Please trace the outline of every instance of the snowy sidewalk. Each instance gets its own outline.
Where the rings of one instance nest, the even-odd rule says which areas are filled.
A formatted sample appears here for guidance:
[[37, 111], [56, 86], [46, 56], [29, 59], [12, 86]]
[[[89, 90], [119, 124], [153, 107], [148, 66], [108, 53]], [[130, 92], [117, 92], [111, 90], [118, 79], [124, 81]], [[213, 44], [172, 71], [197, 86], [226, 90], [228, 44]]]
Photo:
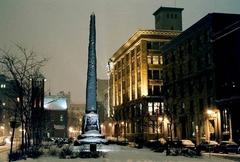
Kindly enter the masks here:
[[20, 162], [234, 162], [234, 160], [230, 160], [213, 156], [204, 155], [200, 157], [194, 157], [174, 156], [168, 156], [167, 157], [165, 153], [157, 153], [150, 150], [146, 148], [140, 149], [133, 148], [126, 146], [109, 145], [106, 150], [110, 150], [106, 153], [106, 157], [94, 158], [86, 158], [66, 159], [60, 159], [57, 157], [43, 156], [37, 159], [30, 159], [19, 161]]

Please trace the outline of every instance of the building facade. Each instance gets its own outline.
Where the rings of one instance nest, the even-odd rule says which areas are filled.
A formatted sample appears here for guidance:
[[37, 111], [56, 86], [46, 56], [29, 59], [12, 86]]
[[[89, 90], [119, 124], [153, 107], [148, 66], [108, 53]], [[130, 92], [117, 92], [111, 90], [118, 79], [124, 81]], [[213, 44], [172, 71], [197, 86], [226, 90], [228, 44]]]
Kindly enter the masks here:
[[44, 98], [44, 107], [46, 114], [46, 118], [45, 116], [46, 122], [46, 129], [45, 131], [47, 135], [47, 137], [68, 137], [68, 110], [70, 106], [70, 93], [66, 94], [64, 92], [60, 92], [60, 93], [56, 95], [52, 95], [46, 96]]
[[[236, 42], [239, 42], [239, 25], [240, 15], [213, 13], [207, 15], [182, 33], [168, 44], [162, 47], [164, 66], [163, 70], [165, 95], [165, 105], [172, 118], [175, 119], [172, 124], [173, 130], [173, 136], [181, 139], [188, 138], [195, 140], [197, 144], [202, 140], [225, 140], [234, 138], [239, 141], [239, 127], [236, 123], [237, 119], [238, 109], [240, 89], [240, 76], [239, 78], [240, 66], [239, 47]], [[236, 134], [238, 130], [238, 140]]]
[[182, 16], [181, 14], [183, 9], [179, 8], [160, 7], [153, 15], [155, 16], [155, 30], [139, 30], [125, 43], [117, 50], [109, 60], [109, 87], [108, 91], [109, 95], [109, 115], [113, 122], [108, 125], [112, 127], [114, 131], [113, 136], [128, 138], [128, 140], [132, 141], [140, 139], [142, 140], [157, 139], [160, 137], [167, 137], [170, 131], [168, 118], [165, 112], [165, 107], [163, 97], [163, 57], [160, 48], [179, 34], [182, 28]]
[[11, 134], [10, 120], [13, 115], [14, 115], [14, 111], [16, 106], [16, 104], [13, 99], [17, 96], [10, 92], [12, 92], [13, 81], [7, 79], [5, 75], [0, 75], [0, 136], [7, 136]]
[[164, 119], [164, 108], [162, 88], [163, 84], [162, 76], [163, 74], [162, 67], [163, 63], [162, 56], [159, 50], [160, 47], [179, 34], [178, 32], [172, 31], [141, 30], [140, 30], [135, 33], [111, 58], [112, 65], [111, 74], [111, 91], [113, 111], [115, 122], [115, 136], [121, 136], [133, 140], [139, 137], [146, 139], [156, 138], [156, 136], [167, 136], [166, 132], [168, 122], [166, 117]]

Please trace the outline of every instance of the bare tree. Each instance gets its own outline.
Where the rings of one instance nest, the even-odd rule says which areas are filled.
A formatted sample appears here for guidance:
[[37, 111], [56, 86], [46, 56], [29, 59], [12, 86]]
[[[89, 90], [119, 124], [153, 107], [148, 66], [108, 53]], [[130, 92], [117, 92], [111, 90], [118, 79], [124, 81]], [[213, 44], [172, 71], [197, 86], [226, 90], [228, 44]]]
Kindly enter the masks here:
[[[14, 48], [6, 50], [0, 48], [0, 61], [1, 69], [4, 75], [14, 82], [13, 91], [17, 97], [17, 100], [15, 97], [17, 111], [16, 109], [14, 116], [15, 121], [18, 116], [20, 119], [22, 130], [22, 146], [26, 146], [24, 138], [26, 134], [30, 138], [31, 124], [31, 117], [32, 95], [32, 81], [38, 78], [41, 74], [40, 69], [43, 67], [47, 60], [46, 58], [42, 59], [38, 59], [36, 54], [31, 50], [25, 48], [18, 44], [15, 44]], [[12, 141], [14, 137], [14, 129], [13, 127]], [[22, 153], [24, 153], [24, 147], [22, 147]], [[25, 130], [25, 135], [23, 130]]]

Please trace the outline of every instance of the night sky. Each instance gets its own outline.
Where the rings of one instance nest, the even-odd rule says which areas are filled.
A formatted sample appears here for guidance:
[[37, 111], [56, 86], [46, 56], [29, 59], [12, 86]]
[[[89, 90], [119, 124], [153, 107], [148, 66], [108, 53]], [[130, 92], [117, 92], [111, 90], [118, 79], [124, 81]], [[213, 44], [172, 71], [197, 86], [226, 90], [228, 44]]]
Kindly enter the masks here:
[[47, 64], [43, 69], [45, 77], [47, 78], [46, 91], [54, 94], [60, 91], [71, 92], [72, 101], [75, 103], [85, 103], [85, 95], [87, 64], [87, 54], [89, 30], [89, 18], [91, 13], [94, 12], [96, 16], [97, 48], [98, 66], [98, 78], [106, 79], [107, 61], [120, 46], [128, 40], [131, 35], [135, 33], [138, 29], [154, 29], [154, 16], [152, 15], [160, 6], [173, 7], [179, 7], [184, 8], [183, 15], [183, 30], [187, 28], [210, 12], [240, 13], [240, 0], [147, 0], [0, 0], [0, 47], [5, 49], [12, 48], [13, 43], [18, 43], [27, 48], [35, 51], [40, 56], [50, 58]]

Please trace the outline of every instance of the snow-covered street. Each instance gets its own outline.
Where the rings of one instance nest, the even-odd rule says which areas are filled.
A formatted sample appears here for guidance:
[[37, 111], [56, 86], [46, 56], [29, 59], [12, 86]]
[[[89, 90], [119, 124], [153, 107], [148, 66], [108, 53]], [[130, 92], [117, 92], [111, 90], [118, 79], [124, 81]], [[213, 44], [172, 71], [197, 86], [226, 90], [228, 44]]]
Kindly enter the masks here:
[[19, 161], [22, 162], [67, 162], [65, 161], [74, 162], [126, 162], [230, 162], [237, 161], [236, 159], [234, 160], [230, 160], [223, 157], [217, 157], [210, 154], [204, 154], [204, 155], [200, 157], [196, 157], [174, 156], [166, 156], [165, 152], [163, 153], [158, 153], [154, 152], [147, 148], [139, 149], [134, 148], [126, 146], [110, 145], [106, 147], [107, 151], [104, 157], [96, 158], [87, 158], [65, 159], [59, 159], [58, 157], [42, 156], [40, 158], [36, 159], [30, 159]]

